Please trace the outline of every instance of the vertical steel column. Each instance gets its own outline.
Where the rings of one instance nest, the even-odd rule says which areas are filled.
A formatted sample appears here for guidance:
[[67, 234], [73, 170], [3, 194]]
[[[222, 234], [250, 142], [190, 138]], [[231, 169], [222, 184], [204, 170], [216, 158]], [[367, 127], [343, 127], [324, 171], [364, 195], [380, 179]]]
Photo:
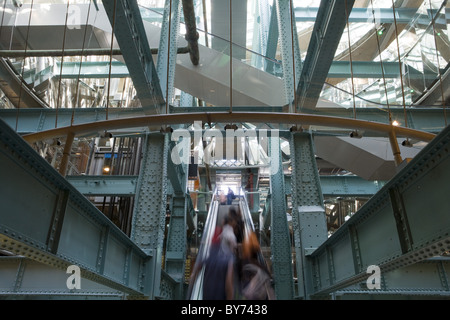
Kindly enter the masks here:
[[[164, 10], [158, 54], [157, 63], [157, 72], [163, 96], [168, 97], [169, 105], [173, 99], [174, 89], [174, 84], [177, 49], [177, 41], [180, 29], [180, 24], [181, 0], [166, 0]], [[171, 12], [171, 16], [169, 20], [170, 10]], [[167, 86], [169, 90], [167, 95]]]
[[294, 296], [293, 285], [292, 262], [290, 238], [287, 218], [285, 184], [284, 183], [284, 176], [281, 158], [280, 139], [277, 137], [270, 137], [270, 149], [271, 169], [270, 182], [271, 204], [272, 208], [271, 213], [271, 240], [272, 262], [272, 268], [274, 276], [275, 288], [275, 292], [277, 299], [284, 300], [291, 300]]
[[[267, 47], [264, 55], [270, 59], [275, 59], [277, 50], [279, 33], [278, 26], [277, 12], [276, 5], [272, 5], [270, 19], [270, 23], [268, 31], [267, 43]], [[266, 61], [265, 70], [270, 73], [276, 74], [279, 71], [275, 69], [275, 64], [270, 60]]]
[[[277, 13], [280, 36], [280, 44], [282, 57], [283, 75], [285, 94], [285, 103], [289, 104], [289, 112], [294, 112], [294, 108], [292, 104], [294, 100], [294, 95], [301, 72], [301, 60], [295, 21], [295, 17], [294, 12], [291, 12], [291, 1], [281, 0], [276, 0]], [[294, 43], [292, 45], [292, 38]], [[295, 67], [293, 64], [295, 60]], [[294, 81], [294, 75], [295, 77], [295, 84]]]
[[[261, 55], [265, 52], [267, 33], [265, 29], [268, 27], [268, 23], [264, 23], [267, 18], [267, 9], [265, 10], [264, 4], [267, 4], [267, 0], [260, 0], [259, 4], [255, 2], [252, 9], [255, 13], [257, 19], [254, 19], [253, 25], [253, 29], [258, 31], [253, 33], [252, 47], [256, 49], [253, 50], [262, 54]], [[260, 70], [264, 65], [263, 58], [259, 55], [253, 54], [251, 58], [251, 65]]]
[[169, 142], [168, 135], [156, 134], [147, 135], [144, 147], [144, 156], [141, 167], [136, 194], [136, 201], [133, 216], [133, 221], [131, 238], [145, 253], [153, 255], [151, 270], [146, 276], [146, 280], [152, 289], [150, 293], [150, 298], [159, 295], [160, 282], [161, 278], [161, 266], [165, 224], [167, 183], [167, 159]]
[[[178, 155], [182, 158], [180, 166], [183, 166], [183, 170], [176, 170], [181, 190], [173, 190], [172, 205], [169, 226], [167, 237], [165, 257], [165, 271], [177, 282], [177, 286], [175, 290], [175, 299], [184, 299], [183, 289], [185, 266], [186, 257], [187, 235], [187, 197], [190, 197], [187, 193], [188, 162], [189, 158], [189, 154]], [[190, 150], [190, 139], [184, 139], [178, 143], [181, 144], [184, 150]], [[168, 165], [174, 165], [173, 161], [169, 161]]]
[[[307, 133], [292, 133], [290, 142], [292, 167], [292, 196], [293, 210], [292, 214], [293, 222], [294, 243], [296, 256], [296, 264], [298, 279], [298, 293], [301, 298], [307, 299], [313, 285], [313, 275], [312, 264], [306, 259], [307, 255], [311, 253], [327, 239], [327, 228], [325, 212], [323, 205], [323, 196], [321, 190], [320, 180], [315, 159], [313, 144], [311, 135]], [[328, 258], [332, 260], [331, 254]], [[332, 275], [332, 268], [329, 273]]]

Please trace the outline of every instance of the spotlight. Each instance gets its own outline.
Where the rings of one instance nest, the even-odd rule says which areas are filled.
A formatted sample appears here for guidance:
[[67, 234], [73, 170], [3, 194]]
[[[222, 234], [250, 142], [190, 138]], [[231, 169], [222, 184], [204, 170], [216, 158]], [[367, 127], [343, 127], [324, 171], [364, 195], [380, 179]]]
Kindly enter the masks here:
[[22, 1], [18, 0], [13, 0], [13, 3], [15, 7], [20, 8], [21, 8], [23, 4]]
[[407, 139], [405, 140], [401, 143], [403, 147], [404, 146], [407, 147], [411, 147], [413, 146], [411, 142]]
[[294, 125], [295, 126], [293, 126], [289, 129], [291, 133], [292, 132], [303, 132], [303, 128], [301, 127], [302, 126], [298, 127]]
[[100, 137], [103, 138], [111, 138], [113, 137], [112, 133], [109, 132], [105, 130], [104, 132], [100, 134]]
[[226, 125], [225, 125], [224, 129], [226, 130], [230, 129], [236, 131], [238, 129], [237, 125], [233, 124], [228, 124]]
[[162, 127], [161, 126], [160, 132], [164, 134], [165, 133], [171, 133], [173, 132], [173, 128], [172, 128], [169, 126], [165, 127], [166, 128]]
[[401, 124], [396, 120], [395, 119], [392, 123], [393, 126], [398, 126]]
[[110, 171], [110, 167], [106, 166], [103, 168], [103, 172], [105, 173], [109, 173]]
[[385, 27], [383, 26], [381, 27], [377, 30], [378, 35], [383, 35], [384, 31], [385, 31]]
[[352, 138], [354, 138], [361, 139], [362, 137], [362, 136], [359, 132], [355, 130], [356, 131], [352, 131], [349, 136]]

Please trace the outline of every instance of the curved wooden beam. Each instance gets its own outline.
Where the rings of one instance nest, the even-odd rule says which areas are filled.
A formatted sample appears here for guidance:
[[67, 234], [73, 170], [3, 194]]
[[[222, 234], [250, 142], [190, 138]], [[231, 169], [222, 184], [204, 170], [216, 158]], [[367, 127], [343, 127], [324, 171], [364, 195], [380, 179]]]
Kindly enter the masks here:
[[156, 115], [108, 120], [87, 123], [53, 129], [25, 135], [23, 137], [27, 142], [31, 143], [47, 139], [62, 137], [72, 133], [76, 136], [108, 130], [139, 127], [171, 125], [193, 123], [198, 120], [204, 123], [237, 123], [241, 122], [264, 123], [268, 122], [273, 123], [297, 125], [311, 125], [340, 128], [352, 130], [359, 130], [370, 131], [384, 134], [387, 136], [393, 132], [399, 137], [411, 138], [427, 142], [431, 141], [436, 135], [427, 132], [383, 123], [330, 116], [316, 115], [298, 113], [248, 112], [214, 112], [202, 113], [196, 112], [194, 113], [184, 113]]

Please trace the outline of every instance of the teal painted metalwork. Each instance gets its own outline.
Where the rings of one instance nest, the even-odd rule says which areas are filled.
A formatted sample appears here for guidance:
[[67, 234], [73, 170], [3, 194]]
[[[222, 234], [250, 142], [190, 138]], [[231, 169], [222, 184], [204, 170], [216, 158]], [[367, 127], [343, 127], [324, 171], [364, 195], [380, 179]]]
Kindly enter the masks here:
[[409, 266], [429, 258], [439, 256], [450, 249], [450, 222], [448, 218], [448, 213], [450, 209], [450, 202], [442, 199], [447, 199], [447, 187], [450, 176], [450, 127], [447, 127], [417, 155], [392, 179], [322, 245], [310, 256], [316, 267], [315, 277], [326, 279], [327, 262], [324, 258], [327, 251], [332, 251], [336, 273], [336, 281], [332, 284], [326, 281], [321, 281], [314, 289], [314, 295], [325, 294], [336, 291], [367, 279], [366, 269], [371, 265], [376, 265], [380, 267], [382, 274], [390, 271]]
[[281, 158], [280, 141], [278, 137], [271, 137], [269, 142], [271, 165], [270, 185], [271, 203], [271, 228], [270, 228], [272, 260], [272, 267], [275, 284], [275, 292], [277, 299], [284, 300], [290, 300], [294, 298], [293, 285], [292, 262], [290, 237], [287, 219], [286, 200], [286, 195], [284, 191], [284, 176]]
[[120, 291], [113, 289], [83, 277], [80, 278], [80, 289], [69, 289], [66, 283], [70, 275], [65, 270], [57, 269], [33, 260], [27, 258], [15, 256], [0, 256], [0, 283], [2, 284], [0, 290], [0, 298], [23, 300], [23, 299], [33, 297], [37, 299], [55, 299], [59, 300], [66, 299], [76, 300], [78, 299], [89, 300], [87, 299], [100, 300], [104, 299], [113, 300], [123, 299], [128, 295]]
[[342, 1], [335, 0], [331, 1], [321, 1], [314, 27], [314, 35], [311, 39], [308, 48], [300, 79], [296, 89], [299, 99], [294, 110], [304, 112], [305, 109], [311, 109], [315, 108], [333, 60], [335, 53], [343, 32], [346, 25], [347, 17], [346, 12], [351, 12], [355, 1], [351, 0]]
[[115, 26], [114, 33], [131, 76], [139, 98], [146, 114], [161, 113], [165, 100], [162, 93], [159, 80], [153, 60], [151, 52], [137, 2], [136, 0], [115, 0], [113, 1], [105, 1], [103, 4], [111, 24]]
[[[292, 190], [291, 194], [293, 207], [292, 214], [294, 243], [296, 255], [296, 264], [298, 279], [298, 296], [304, 299], [308, 299], [313, 286], [312, 279], [312, 266], [309, 262], [306, 257], [327, 239], [327, 227], [320, 180], [315, 159], [314, 148], [311, 134], [305, 133], [292, 133], [290, 141], [291, 155], [292, 175], [291, 180]], [[334, 266], [330, 263], [327, 272], [332, 280], [334, 272]], [[326, 253], [327, 259], [331, 259], [332, 252]]]
[[67, 180], [81, 193], [88, 196], [134, 196], [136, 192], [136, 188], [138, 177], [136, 176], [66, 176]]
[[[175, 89], [174, 87], [175, 71], [177, 52], [177, 40], [179, 36], [180, 28], [181, 2], [180, 0], [166, 0], [165, 4], [161, 31], [156, 68], [162, 92], [164, 96], [171, 103]], [[168, 86], [170, 92], [166, 92]]]
[[[140, 249], [100, 211], [68, 182], [4, 122], [0, 120], [0, 165], [9, 170], [0, 170], [1, 181], [11, 181], [7, 184], [0, 184], [0, 192], [3, 209], [0, 213], [0, 248], [18, 255], [21, 255], [58, 269], [66, 269], [70, 265], [75, 264], [81, 268], [81, 276], [125, 293], [144, 296], [149, 289], [145, 282], [141, 281], [147, 269], [151, 257]], [[124, 281], [125, 276], [124, 263], [128, 251], [132, 256], [127, 277], [130, 281]], [[23, 201], [23, 194], [27, 195], [27, 201]]]
[[166, 210], [167, 182], [167, 161], [169, 141], [168, 136], [159, 133], [147, 135], [143, 151], [144, 157], [142, 161], [138, 184], [132, 223], [131, 239], [143, 250], [152, 254], [154, 258], [151, 271], [147, 276], [146, 280], [150, 282], [152, 290], [151, 294], [151, 298], [159, 295], [161, 274], [162, 251], [164, 235]]
[[[320, 176], [320, 183], [323, 196], [333, 196], [337, 197], [341, 196], [346, 197], [366, 196], [369, 197], [374, 195], [385, 185], [386, 181], [369, 181], [364, 179], [357, 176]], [[291, 183], [292, 175], [285, 175], [286, 189], [287, 195], [292, 193], [291, 187]]]
[[285, 103], [290, 104], [290, 112], [294, 111], [295, 106], [291, 106], [294, 100], [295, 92], [300, 76], [302, 69], [302, 65], [298, 41], [298, 37], [293, 35], [297, 35], [296, 25], [290, 23], [295, 19], [294, 12], [291, 12], [291, 1], [275, 0], [278, 20], [278, 28], [280, 35], [279, 39], [282, 59], [284, 88], [285, 92]]
[[[188, 209], [188, 201], [192, 201], [187, 193], [188, 165], [189, 154], [179, 155], [180, 159], [180, 163], [176, 167], [172, 160], [173, 155], [168, 156], [168, 171], [174, 172], [172, 181], [176, 180], [178, 187], [173, 189], [169, 226], [166, 243], [165, 262], [165, 270], [177, 283], [174, 293], [174, 299], [183, 299], [184, 295], [183, 291], [184, 287], [185, 266], [186, 260], [187, 232], [187, 219], [191, 220], [190, 212]], [[188, 150], [190, 146], [190, 139], [184, 139], [179, 142], [184, 147], [183, 150]], [[173, 146], [173, 141], [171, 141], [170, 146]]]

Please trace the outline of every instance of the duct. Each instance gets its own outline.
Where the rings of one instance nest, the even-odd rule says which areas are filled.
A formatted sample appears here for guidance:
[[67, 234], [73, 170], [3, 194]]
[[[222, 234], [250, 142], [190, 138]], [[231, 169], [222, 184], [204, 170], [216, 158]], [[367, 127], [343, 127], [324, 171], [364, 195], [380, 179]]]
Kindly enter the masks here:
[[189, 52], [191, 61], [194, 65], [198, 65], [199, 61], [199, 56], [198, 41], [199, 35], [197, 31], [196, 22], [196, 16], [195, 16], [193, 0], [182, 0], [182, 5], [186, 28], [186, 33], [185, 38], [188, 43]]

